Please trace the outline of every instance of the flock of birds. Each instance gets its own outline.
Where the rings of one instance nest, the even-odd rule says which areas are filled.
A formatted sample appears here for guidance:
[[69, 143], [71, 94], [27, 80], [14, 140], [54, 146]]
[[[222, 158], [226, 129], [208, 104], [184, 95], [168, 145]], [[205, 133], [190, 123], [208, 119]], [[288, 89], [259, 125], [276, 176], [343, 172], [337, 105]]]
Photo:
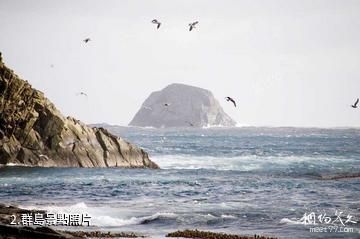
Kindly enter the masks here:
[[[189, 23], [189, 31], [191, 31], [196, 28], [196, 26], [199, 22], [200, 21], [197, 21]], [[162, 24], [162, 23], [157, 20], [158, 19], [153, 19], [151, 22], [151, 23], [156, 24], [156, 28], [159, 29]], [[76, 94], [79, 96], [84, 96], [88, 97], [88, 95], [84, 92], [80, 92]], [[89, 43], [91, 40], [92, 39], [88, 37], [88, 38], [83, 39], [84, 44], [85, 43]], [[229, 97], [226, 98], [228, 98], [233, 102], [236, 108], [236, 104], [234, 100]], [[53, 66], [55, 65], [51, 64], [51, 68], [55, 67]], [[170, 106], [169, 105], [165, 103], [164, 105], [166, 106]]]
[[[188, 24], [189, 26], [189, 31], [193, 31], [191, 30], [195, 29], [196, 25], [200, 22], [196, 21], [194, 22], [192, 22]], [[153, 19], [151, 22], [154, 24], [156, 24], [156, 28], [159, 29], [162, 23], [157, 20], [158, 19]]]
[[[196, 25], [200, 22], [198, 21], [194, 21], [196, 22], [192, 22], [188, 24], [189, 26], [189, 31], [191, 31], [196, 28]], [[155, 24], [157, 29], [159, 29], [162, 24], [161, 22], [156, 19], [154, 19], [150, 22], [154, 24]], [[91, 38], [86, 38], [82, 41], [86, 43], [87, 43], [91, 41]]]
[[[200, 21], [196, 21], [188, 24], [189, 28], [189, 31], [191, 31], [196, 28], [196, 26], [199, 22]], [[154, 19], [150, 22], [156, 25], [156, 29], [158, 29], [161, 27], [162, 23], [156, 19]], [[234, 107], [238, 106], [236, 105], [236, 101], [233, 98], [228, 96], [229, 97], [225, 97], [225, 98], [227, 102], [231, 102], [234, 106]], [[351, 105], [352, 108], [358, 108], [359, 99], [358, 97], [354, 104]], [[80, 92], [76, 94], [78, 95], [83, 96], [89, 96], [84, 92]], [[91, 39], [90, 38], [86, 38], [82, 41], [86, 43], [87, 43], [91, 41]], [[164, 103], [165, 108], [171, 105], [168, 103]], [[50, 66], [53, 67], [53, 65]]]
[[[191, 31], [196, 28], [196, 26], [199, 22], [200, 21], [196, 21], [188, 24], [189, 28], [189, 31]], [[162, 24], [161, 22], [156, 19], [154, 19], [150, 22], [156, 25], [156, 29], [159, 29]], [[229, 97], [225, 97], [226, 101], [234, 103], [233, 104], [235, 108], [236, 106], [236, 102], [233, 98]], [[80, 92], [76, 94], [79, 96], [89, 96], [84, 92]], [[86, 38], [82, 41], [85, 43], [87, 43], [91, 41], [91, 38]], [[168, 103], [164, 103], [165, 108], [171, 105]], [[53, 65], [52, 66], [53, 68]]]

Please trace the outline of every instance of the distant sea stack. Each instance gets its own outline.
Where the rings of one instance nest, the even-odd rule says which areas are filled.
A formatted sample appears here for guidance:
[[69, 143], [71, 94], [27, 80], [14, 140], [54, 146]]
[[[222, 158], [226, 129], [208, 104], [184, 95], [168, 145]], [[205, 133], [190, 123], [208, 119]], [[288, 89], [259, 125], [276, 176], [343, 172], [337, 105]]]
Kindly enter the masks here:
[[163, 90], [154, 92], [145, 100], [140, 109], [128, 125], [133, 126], [163, 128], [172, 127], [193, 127], [216, 126], [222, 126], [231, 127], [236, 125], [236, 122], [228, 116], [210, 91], [197, 87], [175, 83], [164, 88]]
[[64, 117], [44, 95], [42, 92], [32, 88], [29, 83], [21, 79], [10, 69], [6, 67], [4, 63], [0, 60], [0, 165], [15, 164], [30, 166], [55, 167], [116, 167], [139, 168], [159, 168], [156, 164], [150, 160], [147, 153], [138, 147], [131, 144], [122, 139], [111, 134], [106, 130], [102, 128], [90, 128], [83, 123], [71, 117]]

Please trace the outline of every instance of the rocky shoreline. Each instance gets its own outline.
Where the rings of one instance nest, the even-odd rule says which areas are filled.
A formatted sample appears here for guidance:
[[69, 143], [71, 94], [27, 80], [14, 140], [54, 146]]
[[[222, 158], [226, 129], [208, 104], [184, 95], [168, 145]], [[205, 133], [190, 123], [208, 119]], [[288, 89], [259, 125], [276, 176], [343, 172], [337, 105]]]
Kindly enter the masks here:
[[[25, 213], [29, 214], [42, 213], [46, 213], [45, 211], [37, 210], [29, 210], [20, 208], [13, 206], [6, 206], [0, 203], [0, 239], [71, 239], [94, 238], [110, 239], [111, 238], [139, 238], [152, 237], [133, 232], [115, 232], [93, 231], [64, 231], [58, 230], [48, 227], [33, 227], [10, 225], [13, 219], [12, 215], [16, 215], [16, 218], [20, 218], [20, 215]], [[232, 234], [218, 233], [206, 231], [201, 231], [194, 229], [196, 230], [191, 230], [177, 231], [167, 234], [166, 237], [200, 238], [203, 239], [277, 239], [274, 237], [269, 237], [256, 235], [252, 236], [234, 235]], [[16, 223], [20, 222], [16, 219]]]
[[135, 168], [160, 168], [154, 162], [150, 160], [148, 154], [142, 149], [112, 134], [103, 128], [89, 127], [80, 121], [71, 117], [67, 117], [63, 116], [50, 100], [48, 100], [42, 92], [33, 88], [27, 81], [23, 80], [17, 75], [0, 60], [0, 165], [12, 164], [26, 166], [53, 167], [112, 167]]
[[[56, 230], [51, 227], [36, 227], [20, 226], [20, 219], [22, 214], [28, 214], [33, 215], [36, 213], [44, 214], [47, 212], [40, 210], [29, 210], [20, 208], [13, 206], [7, 206], [0, 203], [0, 239], [69, 239], [92, 238], [140, 238], [145, 236], [137, 233], [131, 232], [113, 232], [91, 231], [66, 231]], [[17, 216], [15, 221], [13, 216]], [[11, 223], [17, 224], [19, 225], [11, 225]]]
[[201, 231], [196, 229], [194, 230], [190, 230], [178, 231], [167, 234], [166, 237], [173, 237], [180, 238], [178, 237], [187, 238], [210, 239], [278, 239], [274, 237], [260, 236], [262, 235], [247, 236], [230, 234], [222, 233], [218, 233], [207, 231]]

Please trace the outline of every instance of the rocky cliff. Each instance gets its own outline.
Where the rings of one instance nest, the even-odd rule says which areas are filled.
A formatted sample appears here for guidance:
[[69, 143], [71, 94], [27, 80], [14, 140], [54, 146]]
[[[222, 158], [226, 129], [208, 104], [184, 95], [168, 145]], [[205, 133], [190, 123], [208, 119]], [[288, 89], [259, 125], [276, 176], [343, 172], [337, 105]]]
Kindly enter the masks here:
[[236, 122], [229, 117], [223, 110], [218, 102], [210, 91], [200, 88], [182, 84], [172, 84], [160, 91], [154, 92], [146, 99], [141, 108], [137, 113], [129, 125], [142, 127], [149, 126], [158, 128], [163, 127], [192, 127], [215, 126], [235, 126]]
[[64, 117], [49, 100], [45, 97], [43, 93], [37, 90], [32, 88], [28, 82], [21, 79], [10, 69], [5, 66], [0, 57], [0, 165], [13, 163], [22, 165], [52, 167], [139, 167], [158, 168], [158, 166], [150, 160], [147, 153], [141, 149], [111, 134], [106, 130], [102, 128], [91, 128], [76, 119], [69, 117]]

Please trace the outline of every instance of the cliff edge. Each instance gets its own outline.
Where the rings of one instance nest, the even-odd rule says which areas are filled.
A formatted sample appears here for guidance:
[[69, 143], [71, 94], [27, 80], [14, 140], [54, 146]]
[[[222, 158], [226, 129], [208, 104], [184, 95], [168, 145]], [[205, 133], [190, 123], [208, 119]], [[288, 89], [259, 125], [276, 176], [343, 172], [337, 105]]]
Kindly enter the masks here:
[[0, 56], [0, 165], [15, 164], [30, 166], [55, 167], [115, 167], [138, 168], [159, 168], [156, 164], [150, 160], [147, 153], [143, 150], [118, 137], [111, 134], [106, 130], [102, 128], [90, 128], [80, 121], [70, 117], [64, 117], [49, 100], [45, 97], [43, 93], [31, 87], [29, 83], [19, 78], [12, 70], [5, 66]]

